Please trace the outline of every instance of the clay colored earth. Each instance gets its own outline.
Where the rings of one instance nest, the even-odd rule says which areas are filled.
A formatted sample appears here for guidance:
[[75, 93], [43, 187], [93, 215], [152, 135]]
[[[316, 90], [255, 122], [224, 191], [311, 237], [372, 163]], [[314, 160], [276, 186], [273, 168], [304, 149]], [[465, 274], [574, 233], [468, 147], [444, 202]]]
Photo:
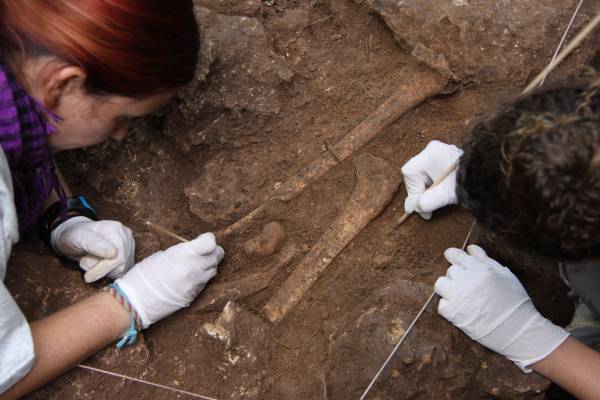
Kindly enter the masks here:
[[[496, 2], [477, 0], [274, 0], [195, 0], [203, 45], [196, 80], [168, 107], [137, 122], [131, 136], [122, 143], [109, 143], [59, 156], [60, 165], [76, 192], [85, 193], [103, 219], [118, 219], [136, 231], [138, 259], [176, 243], [173, 239], [151, 232], [143, 223], [148, 219], [188, 239], [204, 231], [219, 231], [253, 210], [299, 170], [323, 154], [334, 154], [335, 144], [361, 122], [402, 85], [434, 73], [449, 83], [444, 92], [403, 115], [353, 154], [339, 162], [290, 201], [273, 201], [247, 228], [221, 239], [227, 254], [217, 276], [192, 306], [149, 328], [135, 346], [119, 351], [111, 346], [85, 362], [89, 365], [220, 399], [303, 400], [357, 399], [430, 293], [434, 280], [448, 268], [441, 253], [450, 246], [461, 246], [473, 218], [457, 206], [438, 211], [430, 222], [413, 215], [397, 230], [394, 223], [402, 213], [405, 192], [401, 184], [379, 212], [330, 261], [285, 316], [273, 323], [264, 311], [306, 259], [347, 205], [357, 182], [355, 166], [359, 157], [375, 157], [397, 174], [402, 164], [434, 138], [459, 145], [473, 122], [512, 99], [550, 59], [575, 6], [576, 0], [511, 0]], [[513, 364], [474, 343], [436, 314], [434, 304], [423, 316], [368, 398], [373, 399], [477, 399], [481, 398], [542, 399], [548, 382], [536, 374], [523, 375]], [[79, 271], [63, 265], [32, 234], [16, 247], [8, 269], [7, 285], [29, 319], [40, 318], [96, 291], [102, 284], [86, 286]], [[552, 262], [504, 251], [499, 244], [488, 243], [480, 231], [474, 239], [511, 266], [524, 281], [541, 312], [558, 323], [567, 323], [573, 308]], [[184, 399], [181, 395], [76, 368], [34, 394], [30, 399]], [[552, 74], [548, 86], [581, 78], [586, 65], [599, 65], [593, 46], [598, 36], [589, 39]], [[589, 19], [599, 1], [586, 2], [572, 31], [576, 32]], [[282, 228], [275, 239], [265, 238], [262, 228], [275, 220]], [[243, 246], [252, 239], [253, 248]]]

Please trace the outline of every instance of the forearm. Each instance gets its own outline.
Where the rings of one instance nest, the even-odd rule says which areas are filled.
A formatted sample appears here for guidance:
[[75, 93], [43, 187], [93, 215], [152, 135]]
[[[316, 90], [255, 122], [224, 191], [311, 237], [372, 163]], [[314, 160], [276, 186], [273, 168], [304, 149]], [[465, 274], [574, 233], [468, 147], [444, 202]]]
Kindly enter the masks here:
[[0, 400], [17, 399], [35, 390], [66, 371], [120, 337], [130, 324], [129, 316], [125, 309], [111, 296], [107, 293], [99, 293], [50, 316], [30, 324], [34, 343], [36, 359], [33, 369], [20, 381], [7, 392], [0, 396]]
[[562, 387], [573, 395], [580, 399], [596, 399], [600, 398], [600, 353], [570, 337], [553, 352], [547, 357], [530, 366], [531, 368]]

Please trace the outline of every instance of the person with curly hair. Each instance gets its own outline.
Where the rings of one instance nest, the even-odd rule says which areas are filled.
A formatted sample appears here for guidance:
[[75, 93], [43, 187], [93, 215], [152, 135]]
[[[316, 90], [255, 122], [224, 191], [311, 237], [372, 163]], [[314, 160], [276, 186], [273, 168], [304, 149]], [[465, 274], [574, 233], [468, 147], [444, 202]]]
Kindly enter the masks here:
[[[435, 282], [435, 291], [441, 297], [437, 311], [474, 340], [514, 361], [524, 372], [537, 371], [581, 399], [600, 398], [600, 354], [593, 349], [600, 341], [600, 198], [600, 79], [579, 87], [558, 87], [540, 91], [504, 107], [498, 112], [475, 125], [462, 148], [436, 141], [430, 142], [422, 152], [408, 161], [402, 168], [408, 195], [404, 205], [406, 213], [416, 212], [428, 220], [434, 210], [450, 204], [461, 204], [472, 213], [491, 238], [520, 250], [557, 260], [567, 282], [579, 299], [574, 320], [566, 329], [555, 325], [537, 311], [525, 289], [510, 270], [488, 256], [481, 247], [472, 244], [464, 251], [454, 248], [445, 251], [445, 256], [451, 265], [446, 274]], [[459, 167], [437, 186], [427, 190], [428, 186], [459, 160]]]
[[[129, 122], [161, 107], [194, 77], [199, 47], [198, 29], [191, 0], [166, 1], [162, 0], [0, 0], [0, 400], [20, 398], [53, 379], [112, 342], [118, 341], [117, 347], [134, 343], [137, 333], [189, 304], [215, 274], [224, 254], [212, 233], [205, 233], [190, 241], [156, 253], [136, 264], [134, 260], [135, 243], [130, 230], [118, 221], [100, 220], [83, 196], [71, 197], [53, 162], [53, 153], [91, 145], [110, 139], [121, 140], [127, 136]], [[87, 283], [105, 277], [116, 280], [97, 293], [37, 321], [28, 322], [4, 283], [10, 251], [22, 232], [40, 225], [42, 236], [58, 256], [80, 265]]]

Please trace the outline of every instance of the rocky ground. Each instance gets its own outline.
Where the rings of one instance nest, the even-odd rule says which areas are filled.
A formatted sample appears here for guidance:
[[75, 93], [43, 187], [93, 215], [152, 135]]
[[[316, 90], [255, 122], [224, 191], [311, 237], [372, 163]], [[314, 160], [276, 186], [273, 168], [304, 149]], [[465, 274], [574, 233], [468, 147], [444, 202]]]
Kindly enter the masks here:
[[[85, 364], [221, 399], [357, 399], [431, 292], [433, 282], [447, 268], [441, 252], [448, 247], [462, 245], [473, 218], [456, 207], [437, 212], [431, 222], [414, 217], [395, 230], [405, 194], [397, 173], [402, 164], [433, 138], [459, 144], [473, 122], [513, 98], [549, 60], [573, 11], [576, 0], [489, 1], [477, 0], [243, 0], [195, 0], [203, 44], [197, 78], [169, 107], [137, 122], [133, 134], [122, 143], [110, 143], [61, 156], [60, 163], [72, 186], [91, 200], [103, 218], [120, 220], [136, 232], [138, 259], [176, 242], [149, 230], [143, 223], [148, 219], [186, 237], [227, 227], [272, 197], [301, 168], [318, 159], [332, 166], [293, 198], [272, 201], [245, 228], [219, 238], [227, 253], [218, 276], [191, 307], [148, 329], [135, 346], [119, 351], [110, 346]], [[433, 305], [427, 310], [368, 398], [373, 399], [415, 399], [542, 398], [548, 382], [534, 374], [524, 375], [511, 363], [472, 342], [438, 316]], [[27, 315], [35, 320], [98, 290], [84, 283], [79, 272], [62, 265], [33, 237], [18, 245], [10, 264], [7, 284]], [[186, 396], [76, 368], [30, 397], [34, 399], [178, 399]], [[440, 93], [412, 109], [350, 155], [339, 158], [339, 141], [401, 87], [420, 88], [428, 78], [442, 83]], [[559, 323], [567, 323], [572, 307], [550, 261], [514, 257], [507, 261], [524, 280], [541, 311]], [[586, 64], [599, 64], [593, 47], [598, 36], [590, 38], [552, 75], [550, 85], [580, 77]], [[287, 280], [319, 267], [318, 278], [290, 305]], [[581, 12], [572, 30], [577, 31], [591, 16], [599, 1], [589, 1]]]

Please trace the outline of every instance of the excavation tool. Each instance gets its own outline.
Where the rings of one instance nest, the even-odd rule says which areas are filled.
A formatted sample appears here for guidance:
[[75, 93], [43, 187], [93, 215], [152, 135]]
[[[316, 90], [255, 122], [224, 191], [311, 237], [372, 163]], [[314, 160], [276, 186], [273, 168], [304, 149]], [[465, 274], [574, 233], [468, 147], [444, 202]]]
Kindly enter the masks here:
[[153, 223], [149, 221], [146, 221], [145, 224], [146, 225], [154, 229], [159, 232], [171, 237], [181, 242], [187, 242], [188, 240], [176, 234], [157, 224]]

